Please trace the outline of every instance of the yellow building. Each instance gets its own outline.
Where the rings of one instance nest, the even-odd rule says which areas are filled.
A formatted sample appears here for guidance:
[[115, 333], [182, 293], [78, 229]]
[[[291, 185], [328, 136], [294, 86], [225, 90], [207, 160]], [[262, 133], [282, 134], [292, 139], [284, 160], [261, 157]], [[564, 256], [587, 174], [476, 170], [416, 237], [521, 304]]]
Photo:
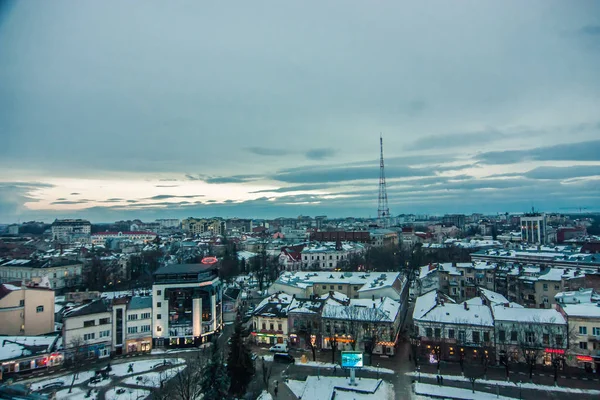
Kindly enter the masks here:
[[226, 229], [226, 225], [225, 221], [216, 218], [210, 219], [199, 219], [191, 217], [182, 220], [182, 229], [184, 232], [196, 235], [207, 233], [210, 233], [214, 235], [223, 235]]
[[43, 287], [32, 284], [29, 286], [18, 283], [8, 284], [10, 283], [0, 284], [0, 319], [2, 322], [0, 325], [0, 335], [25, 336], [32, 336], [45, 334], [55, 332], [55, 327], [54, 310], [55, 296], [54, 291], [46, 287]]

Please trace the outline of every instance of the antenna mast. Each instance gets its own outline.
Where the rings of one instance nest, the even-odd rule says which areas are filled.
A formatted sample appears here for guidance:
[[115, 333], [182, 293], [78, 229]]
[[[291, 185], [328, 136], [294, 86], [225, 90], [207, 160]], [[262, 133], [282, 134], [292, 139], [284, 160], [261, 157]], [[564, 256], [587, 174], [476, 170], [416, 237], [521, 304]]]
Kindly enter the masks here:
[[378, 207], [378, 222], [380, 227], [385, 228], [389, 228], [389, 210], [388, 201], [384, 168], [383, 145], [383, 139], [380, 133], [380, 171], [379, 184]]

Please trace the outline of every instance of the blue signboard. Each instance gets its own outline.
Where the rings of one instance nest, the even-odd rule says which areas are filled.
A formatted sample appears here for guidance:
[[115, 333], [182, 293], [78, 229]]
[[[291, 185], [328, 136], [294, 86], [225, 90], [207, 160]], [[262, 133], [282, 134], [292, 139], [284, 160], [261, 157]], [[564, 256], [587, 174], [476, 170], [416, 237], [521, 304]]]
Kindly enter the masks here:
[[341, 351], [342, 365], [343, 368], [358, 368], [363, 367], [363, 353], [359, 352], [345, 351]]

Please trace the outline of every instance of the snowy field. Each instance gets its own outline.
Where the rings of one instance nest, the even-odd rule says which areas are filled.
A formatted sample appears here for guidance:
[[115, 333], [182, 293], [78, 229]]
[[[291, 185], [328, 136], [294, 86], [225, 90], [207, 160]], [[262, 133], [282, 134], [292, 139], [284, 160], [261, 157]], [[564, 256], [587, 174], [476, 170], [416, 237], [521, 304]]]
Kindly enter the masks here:
[[[337, 366], [337, 369], [341, 371], [340, 365], [331, 363], [308, 361], [306, 363], [302, 363], [299, 358], [296, 358], [296, 364], [294, 365], [300, 366], [313, 367], [317, 368], [332, 369]], [[385, 368], [378, 368], [374, 366], [365, 366], [359, 369], [363, 370], [382, 373], [388, 374], [392, 374], [396, 373], [393, 370]], [[273, 355], [266, 355], [263, 359], [267, 362], [273, 362]], [[261, 356], [256, 359], [261, 360]]]
[[289, 380], [286, 384], [295, 395], [299, 398], [315, 400], [330, 400], [335, 392], [335, 400], [392, 400], [395, 398], [393, 389], [393, 385], [385, 381], [373, 379], [356, 379], [356, 386], [349, 386], [349, 378], [341, 377], [322, 377], [310, 376], [304, 381]]
[[419, 395], [442, 397], [446, 396], [453, 399], [472, 400], [510, 400], [515, 398], [510, 397], [500, 396], [498, 397], [494, 394], [476, 391], [474, 393], [469, 389], [458, 388], [445, 386], [440, 386], [432, 384], [416, 383], [414, 385], [414, 391]]
[[85, 396], [88, 391], [81, 388], [73, 388], [71, 393], [69, 393], [69, 389], [66, 388], [56, 392], [56, 400], [70, 399], [75, 400], [93, 400], [97, 398], [94, 392], [91, 397], [87, 398]]
[[[105, 400], [133, 400], [144, 399], [150, 394], [150, 390], [126, 388], [116, 387], [111, 389], [105, 393]], [[117, 393], [121, 388], [124, 392], [122, 393]]]
[[171, 379], [178, 373], [186, 367], [184, 366], [181, 366], [173, 368], [160, 372], [151, 372], [135, 376], [129, 377], [122, 382], [125, 384], [136, 385], [155, 388], [161, 387], [160, 386], [161, 381], [167, 381]]

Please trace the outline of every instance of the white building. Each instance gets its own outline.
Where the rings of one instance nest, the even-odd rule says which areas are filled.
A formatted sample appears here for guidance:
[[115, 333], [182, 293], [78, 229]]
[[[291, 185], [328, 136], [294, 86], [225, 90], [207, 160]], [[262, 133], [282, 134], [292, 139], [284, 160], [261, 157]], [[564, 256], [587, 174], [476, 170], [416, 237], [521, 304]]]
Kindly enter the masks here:
[[62, 332], [63, 340], [63, 345], [65, 349], [67, 358], [74, 358], [77, 354], [86, 358], [100, 358], [107, 357], [111, 354], [112, 336], [111, 313], [106, 303], [102, 300], [97, 300], [74, 308], [66, 312], [63, 317], [63, 328]]
[[77, 261], [66, 260], [58, 261], [41, 261], [30, 259], [14, 259], [0, 264], [0, 283], [15, 281], [31, 280], [35, 283], [40, 283], [45, 276], [50, 284], [50, 288], [55, 289], [59, 289], [75, 287], [81, 284], [83, 264]]
[[89, 221], [81, 219], [68, 219], [60, 220], [56, 219], [52, 224], [51, 228], [52, 234], [52, 239], [64, 243], [70, 243], [78, 241], [85, 242], [89, 241], [91, 230], [91, 224]]
[[214, 264], [179, 264], [177, 265], [167, 265], [158, 269], [154, 274], [154, 281], [152, 289], [152, 312], [153, 330], [152, 328], [153, 347], [177, 347], [196, 346], [211, 340], [214, 335], [219, 333], [223, 327], [222, 292], [222, 284], [218, 276], [218, 267]]
[[112, 340], [112, 345], [113, 349], [117, 355], [134, 353], [139, 352], [149, 352], [152, 347], [152, 297], [148, 296], [138, 296], [134, 297], [124, 297], [114, 299], [112, 305], [112, 327], [113, 331]]
[[301, 251], [302, 257], [302, 262], [303, 268], [315, 268], [329, 270], [335, 270], [338, 263], [347, 260], [350, 256], [364, 252], [365, 246], [359, 243], [341, 242], [343, 243], [327, 242], [308, 245]]
[[546, 215], [538, 213], [528, 213], [520, 217], [520, 221], [522, 232], [522, 241], [535, 244], [545, 244], [546, 242], [547, 227], [546, 224]]
[[157, 219], [156, 222], [159, 223], [160, 227], [164, 229], [175, 229], [180, 227], [180, 220], [178, 219]]
[[124, 232], [99, 232], [91, 235], [91, 242], [96, 245], [104, 245], [107, 239], [119, 239], [130, 240], [136, 242], [144, 242], [144, 243], [152, 241], [156, 239], [157, 235], [156, 233], [145, 231], [128, 231]]

